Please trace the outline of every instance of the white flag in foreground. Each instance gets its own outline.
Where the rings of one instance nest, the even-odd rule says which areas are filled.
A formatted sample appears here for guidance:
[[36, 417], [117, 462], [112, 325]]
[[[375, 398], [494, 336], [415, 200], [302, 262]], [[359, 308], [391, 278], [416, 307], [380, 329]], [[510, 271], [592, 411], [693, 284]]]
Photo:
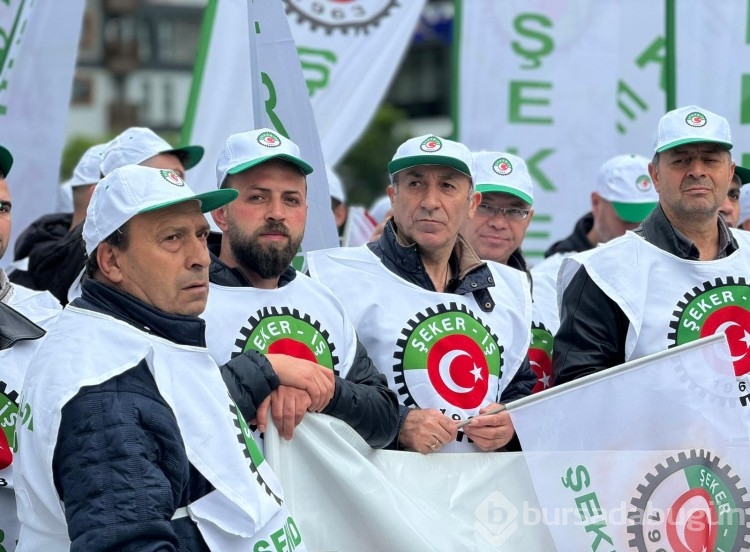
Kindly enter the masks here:
[[[46, 2], [22, 0], [1, 2], [0, 11], [0, 144], [8, 148], [15, 159], [8, 180], [13, 202], [13, 237], [17, 235], [38, 217], [54, 210], [57, 200], [61, 156], [64, 144], [65, 128], [85, 2], [81, 0]], [[11, 239], [4, 262], [11, 262], [14, 239]]]
[[733, 551], [750, 547], [750, 498], [746, 488], [750, 481], [747, 410], [711, 390], [736, 386], [729, 348], [722, 333], [604, 371], [513, 404], [509, 410], [524, 449], [524, 453], [544, 517], [559, 550], [628, 550], [689, 552], [702, 550]]
[[282, 483], [285, 499], [309, 549], [366, 552], [388, 550], [447, 550], [542, 551], [555, 550], [550, 535], [543, 523], [525, 524], [521, 521], [530, 512], [539, 511], [523, 457], [520, 453], [447, 453], [426, 455], [410, 452], [373, 450], [344, 422], [324, 415], [307, 414], [291, 441], [280, 440], [275, 430], [265, 432], [265, 451], [267, 459]]

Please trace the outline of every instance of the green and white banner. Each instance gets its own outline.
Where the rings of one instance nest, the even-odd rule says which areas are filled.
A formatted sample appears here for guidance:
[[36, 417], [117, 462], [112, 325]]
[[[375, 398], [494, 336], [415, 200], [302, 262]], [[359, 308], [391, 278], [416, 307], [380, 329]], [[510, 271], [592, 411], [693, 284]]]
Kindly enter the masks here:
[[631, 153], [652, 157], [656, 126], [670, 99], [674, 106], [697, 104], [729, 118], [736, 147], [733, 154], [738, 163], [750, 164], [750, 4], [745, 0], [714, 2], [661, 0], [584, 0], [527, 2], [523, 0], [457, 0], [456, 23], [457, 69], [455, 77], [457, 137], [473, 150], [501, 150], [514, 152], [526, 160], [536, 186], [535, 211], [523, 249], [534, 263], [551, 243], [569, 234], [576, 220], [590, 209], [590, 198], [598, 168], [613, 155]]
[[362, 133], [382, 101], [410, 43], [425, 0], [399, 1], [395, 0], [284, 0], [291, 30], [302, 65], [319, 131], [325, 159], [330, 166], [337, 164]]
[[64, 144], [66, 123], [85, 1], [77, 0], [52, 2], [39, 0], [6, 0], [0, 3], [0, 144], [8, 148], [15, 159], [7, 181], [12, 194], [14, 231], [2, 266], [12, 261], [13, 238], [38, 217], [55, 209], [58, 190], [60, 162]]
[[251, 0], [211, 0], [206, 8], [200, 46], [182, 142], [202, 145], [206, 151], [204, 161], [189, 172], [188, 179], [194, 190], [208, 190], [217, 187], [215, 163], [227, 137], [231, 134], [268, 126], [299, 144], [302, 157], [316, 169], [308, 178], [308, 221], [302, 247], [305, 251], [337, 246], [338, 240], [331, 210], [327, 181], [321, 149], [314, 118], [300, 64], [281, 2], [255, 2]]

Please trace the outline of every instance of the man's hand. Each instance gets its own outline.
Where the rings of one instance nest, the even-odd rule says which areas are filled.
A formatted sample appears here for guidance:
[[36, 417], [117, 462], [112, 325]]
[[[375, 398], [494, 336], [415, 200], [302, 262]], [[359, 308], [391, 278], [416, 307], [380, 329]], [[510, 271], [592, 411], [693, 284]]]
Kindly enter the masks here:
[[514, 434], [514, 429], [512, 421], [508, 412], [504, 411], [496, 414], [488, 415], [481, 415], [487, 411], [500, 405], [493, 403], [479, 410], [480, 415], [471, 419], [470, 423], [463, 428], [464, 433], [483, 451], [494, 451], [504, 446], [510, 441]]
[[406, 416], [399, 435], [399, 445], [403, 448], [426, 454], [439, 450], [443, 445], [454, 440], [457, 434], [456, 422], [436, 410], [430, 409], [423, 410], [411, 410]]
[[308, 392], [292, 387], [281, 385], [266, 398], [257, 410], [257, 417], [255, 421], [261, 433], [265, 432], [269, 407], [276, 427], [280, 435], [287, 440], [291, 440], [295, 428], [302, 420], [311, 403]]
[[310, 361], [282, 354], [267, 354], [266, 356], [279, 378], [281, 384], [307, 391], [311, 402], [308, 411], [320, 412], [327, 406], [334, 394], [335, 382], [333, 371], [330, 369]]

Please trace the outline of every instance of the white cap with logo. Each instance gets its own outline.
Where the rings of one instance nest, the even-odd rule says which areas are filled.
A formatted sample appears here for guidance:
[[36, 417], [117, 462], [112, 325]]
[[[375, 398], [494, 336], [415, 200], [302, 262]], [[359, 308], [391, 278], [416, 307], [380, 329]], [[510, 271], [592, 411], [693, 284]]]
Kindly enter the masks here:
[[691, 105], [672, 110], [661, 117], [658, 125], [654, 148], [654, 152], [659, 153], [684, 144], [704, 142], [717, 143], [729, 151], [733, 147], [729, 122], [723, 117], [695, 105]]
[[83, 233], [87, 254], [90, 255], [100, 243], [137, 214], [160, 209], [191, 200], [199, 201], [202, 213], [208, 212], [234, 200], [238, 195], [237, 190], [226, 189], [197, 194], [191, 190], [177, 173], [169, 169], [158, 169], [133, 165], [128, 165], [114, 170], [103, 178], [96, 186], [87, 210]]
[[103, 154], [100, 169], [102, 174], [106, 175], [118, 168], [128, 165], [137, 165], [159, 154], [174, 154], [182, 159], [185, 170], [192, 168], [201, 160], [204, 154], [204, 149], [200, 146], [186, 146], [178, 148], [174, 148], [150, 129], [143, 127], [132, 127], [124, 131], [110, 142]]
[[291, 140], [282, 136], [269, 128], [262, 128], [241, 133], [234, 134], [228, 137], [217, 161], [216, 170], [217, 184], [220, 188], [227, 176], [239, 173], [272, 159], [282, 159], [295, 165], [306, 175], [312, 174], [313, 167], [301, 159], [299, 147]]
[[328, 179], [329, 193], [330, 197], [341, 203], [346, 203], [346, 194], [341, 179], [333, 168], [326, 164], [325, 167]]
[[506, 152], [491, 152], [483, 151], [473, 153], [473, 167], [475, 178], [475, 185], [476, 191], [484, 193], [497, 192], [509, 194], [519, 198], [529, 205], [533, 205], [533, 193], [532, 182], [526, 164], [521, 158]]
[[74, 169], [72, 178], [69, 182], [70, 187], [74, 187], [95, 184], [100, 180], [101, 176], [100, 166], [104, 152], [110, 144], [108, 143], [91, 146], [83, 155]]
[[616, 156], [605, 162], [599, 170], [596, 181], [596, 192], [607, 201], [611, 202], [618, 216], [625, 222], [634, 223], [640, 222], [651, 212], [658, 202], [658, 194], [655, 189], [648, 172], [649, 160], [642, 156], [630, 154]]
[[470, 150], [463, 144], [433, 135], [425, 135], [412, 138], [400, 145], [388, 166], [389, 173], [393, 175], [400, 171], [420, 165], [435, 165], [451, 167], [472, 178], [472, 158]]
[[742, 186], [740, 190], [740, 197], [739, 201], [740, 207], [740, 214], [738, 222], [738, 226], [742, 224], [750, 218], [750, 186]]

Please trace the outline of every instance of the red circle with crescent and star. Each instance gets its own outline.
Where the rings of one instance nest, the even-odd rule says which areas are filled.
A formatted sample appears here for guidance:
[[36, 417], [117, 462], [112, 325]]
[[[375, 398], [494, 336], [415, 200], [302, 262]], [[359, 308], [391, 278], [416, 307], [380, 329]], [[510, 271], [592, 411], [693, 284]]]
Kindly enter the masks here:
[[731, 305], [718, 309], [709, 315], [700, 330], [700, 336], [705, 337], [722, 332], [726, 335], [732, 357], [735, 375], [740, 376], [750, 372], [750, 312], [742, 307]]
[[285, 354], [296, 358], [308, 360], [317, 363], [316, 357], [312, 350], [304, 343], [288, 338], [281, 338], [271, 344], [268, 348], [268, 353], [273, 354]]
[[487, 394], [489, 383], [489, 371], [486, 359], [480, 347], [469, 336], [458, 334], [452, 334], [439, 339], [430, 350], [427, 359], [427, 369], [430, 382], [435, 390], [443, 399], [457, 408], [466, 409], [473, 409], [479, 407]]
[[707, 491], [701, 488], [694, 488], [680, 495], [668, 511], [666, 528], [667, 538], [673, 552], [699, 552], [707, 550], [714, 551], [719, 528], [718, 517], [715, 504]]
[[537, 380], [532, 390], [532, 394], [541, 391], [550, 387], [551, 379], [551, 358], [544, 349], [536, 348], [529, 348], [528, 353], [530, 366], [537, 378]]

